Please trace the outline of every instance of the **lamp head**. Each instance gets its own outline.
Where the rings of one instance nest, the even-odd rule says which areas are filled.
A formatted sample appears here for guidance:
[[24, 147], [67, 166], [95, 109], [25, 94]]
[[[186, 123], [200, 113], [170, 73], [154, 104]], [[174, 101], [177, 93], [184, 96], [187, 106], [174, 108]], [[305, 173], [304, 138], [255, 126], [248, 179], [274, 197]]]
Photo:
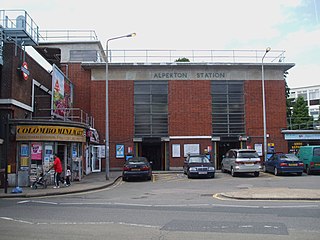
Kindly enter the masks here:
[[136, 35], [136, 33], [132, 33], [128, 35], [126, 36], [128, 37], [135, 37]]
[[266, 48], [266, 53], [270, 51], [272, 49], [269, 47]]

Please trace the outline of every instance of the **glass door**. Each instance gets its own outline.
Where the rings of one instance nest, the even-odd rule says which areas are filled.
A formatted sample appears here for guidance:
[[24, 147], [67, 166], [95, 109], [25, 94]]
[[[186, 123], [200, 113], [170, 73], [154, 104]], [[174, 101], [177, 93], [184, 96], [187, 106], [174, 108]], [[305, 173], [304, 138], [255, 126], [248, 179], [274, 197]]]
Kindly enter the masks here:
[[101, 172], [101, 158], [99, 152], [99, 146], [91, 146], [92, 160], [91, 158], [92, 162], [92, 172]]

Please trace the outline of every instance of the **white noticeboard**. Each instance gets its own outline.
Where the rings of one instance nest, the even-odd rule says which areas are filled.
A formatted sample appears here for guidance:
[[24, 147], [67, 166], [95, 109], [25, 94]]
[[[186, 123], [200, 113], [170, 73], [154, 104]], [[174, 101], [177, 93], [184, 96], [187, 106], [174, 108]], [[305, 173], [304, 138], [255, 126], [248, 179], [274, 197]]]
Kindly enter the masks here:
[[184, 144], [184, 157], [187, 157], [187, 154], [200, 154], [200, 144]]
[[262, 150], [262, 144], [255, 144], [254, 147], [257, 152], [259, 156], [263, 156], [263, 150], [262, 152], [263, 148]]
[[180, 144], [172, 144], [172, 157], [180, 157], [181, 156], [180, 151]]

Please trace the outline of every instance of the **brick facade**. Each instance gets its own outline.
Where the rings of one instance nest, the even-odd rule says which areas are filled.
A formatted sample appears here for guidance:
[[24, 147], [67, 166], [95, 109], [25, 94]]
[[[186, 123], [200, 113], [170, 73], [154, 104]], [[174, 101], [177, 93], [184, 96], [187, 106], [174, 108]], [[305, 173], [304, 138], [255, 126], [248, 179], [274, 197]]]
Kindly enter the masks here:
[[210, 81], [194, 81], [190, 80], [186, 81], [178, 80], [180, 81], [169, 81], [168, 107], [169, 109], [169, 136], [211, 136], [212, 132], [212, 114], [211, 85]]
[[[287, 152], [287, 144], [280, 130], [286, 128], [286, 109], [285, 86], [285, 80], [272, 81], [265, 81], [266, 101], [266, 115], [267, 123], [266, 121], [267, 134], [269, 134], [268, 143], [274, 143], [276, 147], [277, 152]], [[263, 143], [263, 126], [262, 89], [261, 80], [245, 81], [245, 96], [246, 128], [247, 136], [250, 136], [249, 146], [253, 148], [255, 143]]]

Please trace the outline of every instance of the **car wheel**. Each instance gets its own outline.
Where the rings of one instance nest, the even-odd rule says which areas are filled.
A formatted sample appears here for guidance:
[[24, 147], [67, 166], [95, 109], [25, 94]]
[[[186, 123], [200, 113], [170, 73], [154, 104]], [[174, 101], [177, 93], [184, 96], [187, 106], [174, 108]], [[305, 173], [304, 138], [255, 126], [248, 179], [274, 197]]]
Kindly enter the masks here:
[[254, 172], [254, 176], [257, 177], [259, 176], [259, 172]]
[[221, 165], [221, 171], [222, 173], [226, 173], [226, 170], [224, 169], [224, 165]]
[[263, 166], [263, 170], [266, 174], [267, 173], [267, 169], [265, 165]]
[[189, 173], [188, 171], [187, 174], [188, 179], [191, 179], [192, 178], [190, 174]]
[[128, 181], [128, 178], [126, 177], [122, 177], [123, 182], [124, 181]]
[[234, 177], [236, 176], [236, 173], [235, 173], [233, 168], [231, 168], [231, 176]]
[[302, 176], [302, 172], [298, 172], [297, 174], [298, 176]]
[[277, 168], [274, 169], [274, 174], [275, 176], [279, 176], [279, 173]]

